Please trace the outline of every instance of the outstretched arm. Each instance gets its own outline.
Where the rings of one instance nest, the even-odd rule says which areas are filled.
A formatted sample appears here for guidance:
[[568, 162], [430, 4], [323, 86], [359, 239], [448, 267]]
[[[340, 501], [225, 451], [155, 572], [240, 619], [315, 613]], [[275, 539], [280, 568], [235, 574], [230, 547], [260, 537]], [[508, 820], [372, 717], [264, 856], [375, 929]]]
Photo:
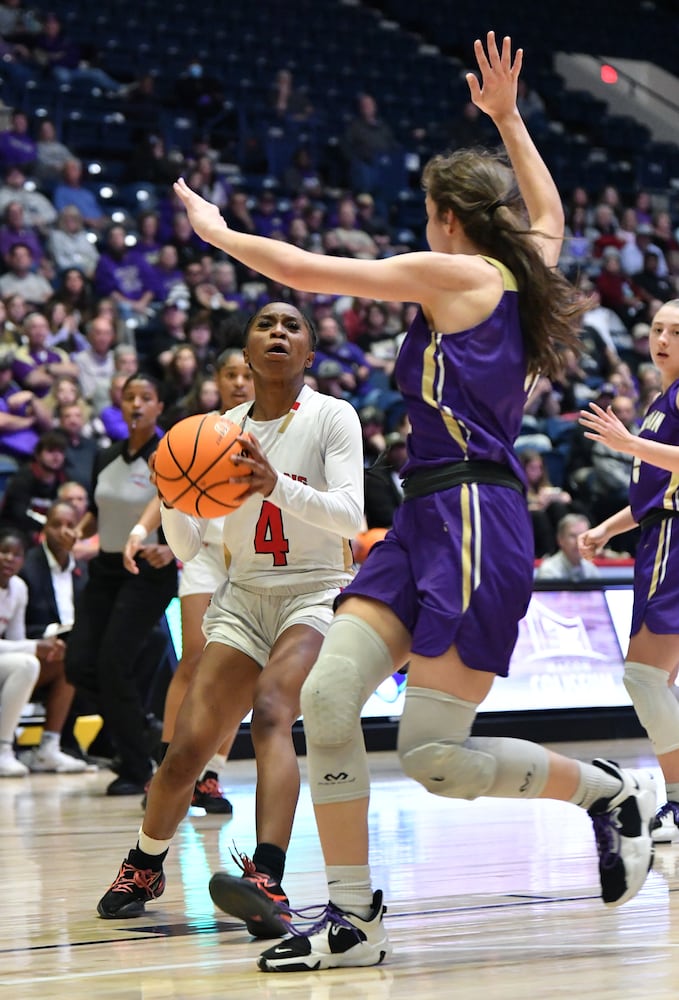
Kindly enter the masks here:
[[475, 40], [474, 48], [482, 79], [480, 83], [473, 73], [466, 74], [472, 101], [491, 118], [498, 129], [516, 176], [517, 182], [528, 211], [531, 228], [546, 235], [536, 237], [546, 263], [554, 267], [559, 258], [564, 228], [564, 214], [559, 192], [520, 115], [516, 104], [517, 86], [523, 58], [523, 50], [518, 48], [512, 61], [511, 40], [506, 36], [502, 43], [502, 50], [498, 50], [494, 32], [489, 31], [487, 37], [487, 55], [481, 40]]

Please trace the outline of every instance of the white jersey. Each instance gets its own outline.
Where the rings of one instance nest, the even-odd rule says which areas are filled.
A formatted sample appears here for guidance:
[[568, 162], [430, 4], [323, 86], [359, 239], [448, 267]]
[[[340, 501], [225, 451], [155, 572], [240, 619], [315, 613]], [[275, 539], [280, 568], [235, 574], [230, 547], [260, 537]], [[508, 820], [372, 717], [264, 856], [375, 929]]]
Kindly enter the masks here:
[[33, 639], [26, 639], [25, 630], [25, 616], [28, 599], [28, 588], [24, 580], [17, 576], [13, 576], [9, 579], [7, 588], [0, 588], [0, 654], [11, 652], [24, 652], [36, 655], [37, 641]]
[[[256, 494], [224, 518], [223, 537], [232, 583], [258, 593], [285, 594], [306, 593], [345, 586], [351, 579], [352, 556], [348, 540], [361, 529], [363, 516], [363, 453], [361, 427], [356, 411], [348, 402], [315, 392], [305, 385], [288, 415], [266, 422], [252, 421], [248, 415], [253, 403], [247, 402], [225, 413], [226, 418], [254, 434], [279, 477], [273, 491], [266, 499]], [[160, 506], [166, 539], [177, 557], [185, 563], [198, 552], [208, 521]]]

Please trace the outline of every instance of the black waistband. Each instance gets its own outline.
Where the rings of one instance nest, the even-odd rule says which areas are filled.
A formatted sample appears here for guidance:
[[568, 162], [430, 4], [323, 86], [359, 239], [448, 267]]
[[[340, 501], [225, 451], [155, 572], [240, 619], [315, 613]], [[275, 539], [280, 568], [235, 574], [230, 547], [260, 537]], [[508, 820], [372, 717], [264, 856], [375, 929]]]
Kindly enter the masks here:
[[404, 501], [452, 488], [463, 483], [480, 483], [496, 485], [510, 488], [522, 494], [525, 492], [523, 484], [507, 467], [491, 461], [469, 461], [450, 464], [430, 469], [417, 470], [403, 480]]
[[645, 530], [668, 519], [679, 517], [679, 511], [677, 511], [666, 509], [656, 509], [640, 520], [639, 525], [641, 530]]

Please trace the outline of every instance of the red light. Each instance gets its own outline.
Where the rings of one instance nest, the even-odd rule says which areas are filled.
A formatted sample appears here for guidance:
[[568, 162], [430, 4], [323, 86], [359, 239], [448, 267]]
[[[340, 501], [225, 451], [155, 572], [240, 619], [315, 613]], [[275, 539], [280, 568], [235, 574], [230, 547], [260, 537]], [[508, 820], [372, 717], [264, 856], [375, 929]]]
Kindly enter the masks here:
[[608, 64], [602, 65], [600, 74], [602, 82], [609, 84], [614, 84], [618, 82], [618, 74], [615, 68]]

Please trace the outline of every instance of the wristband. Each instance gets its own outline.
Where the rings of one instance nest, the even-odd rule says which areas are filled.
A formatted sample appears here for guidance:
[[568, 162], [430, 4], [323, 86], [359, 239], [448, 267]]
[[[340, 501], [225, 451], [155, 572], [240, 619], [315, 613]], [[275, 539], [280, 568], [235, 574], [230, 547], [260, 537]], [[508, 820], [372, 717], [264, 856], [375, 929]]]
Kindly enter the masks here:
[[129, 533], [130, 537], [134, 536], [134, 537], [138, 538], [141, 543], [147, 538], [148, 534], [148, 530], [141, 524], [137, 523], [133, 527]]

